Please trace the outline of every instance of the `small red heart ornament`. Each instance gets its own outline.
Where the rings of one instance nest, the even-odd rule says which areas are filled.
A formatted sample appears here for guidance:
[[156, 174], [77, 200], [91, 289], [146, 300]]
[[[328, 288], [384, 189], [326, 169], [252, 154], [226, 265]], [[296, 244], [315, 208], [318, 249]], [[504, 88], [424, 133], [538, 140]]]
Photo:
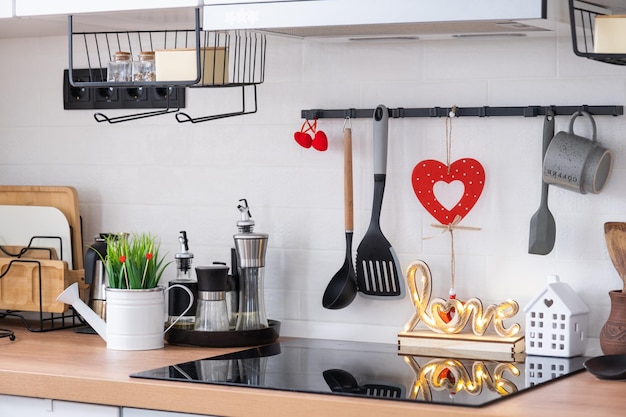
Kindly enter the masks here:
[[451, 309], [447, 311], [439, 310], [437, 312], [440, 317], [445, 323], [449, 323], [452, 319], [454, 314], [454, 308]]
[[[457, 216], [465, 217], [478, 201], [484, 187], [485, 179], [484, 167], [476, 159], [463, 158], [451, 163], [449, 171], [446, 164], [435, 160], [423, 160], [414, 167], [411, 179], [414, 191], [418, 199], [423, 206], [436, 220], [445, 225], [451, 224]], [[463, 194], [458, 202], [449, 210], [444, 207], [436, 197], [433, 189], [435, 184], [441, 181], [448, 183], [458, 181], [462, 182], [464, 187]]]
[[438, 377], [438, 381], [442, 386], [444, 380], [448, 380], [451, 384], [455, 384], [456, 380], [453, 373], [451, 372], [449, 368], [445, 368], [439, 373]]
[[295, 132], [294, 134], [294, 138], [296, 142], [300, 145], [305, 148], [310, 148], [312, 144], [312, 139], [310, 135], [308, 133], [300, 131], [301, 132]]
[[313, 140], [312, 141], [312, 147], [317, 150], [320, 151], [326, 151], [328, 148], [328, 141], [327, 136], [323, 131], [319, 130], [315, 133]]

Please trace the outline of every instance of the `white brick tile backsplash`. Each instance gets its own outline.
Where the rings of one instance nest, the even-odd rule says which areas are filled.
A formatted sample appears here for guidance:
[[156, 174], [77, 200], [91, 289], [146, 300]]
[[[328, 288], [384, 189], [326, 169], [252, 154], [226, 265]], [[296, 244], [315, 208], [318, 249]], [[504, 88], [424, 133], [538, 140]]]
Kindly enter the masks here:
[[[292, 137], [302, 124], [301, 109], [408, 107], [567, 105], [623, 105], [626, 97], [626, 69], [575, 57], [566, 36], [503, 40], [462, 40], [372, 43], [308, 41], [269, 36], [265, 82], [258, 86], [258, 113], [199, 124], [178, 124], [172, 115], [119, 124], [95, 123], [92, 111], [63, 111], [61, 77], [68, 63], [65, 37], [0, 39], [0, 55], [14, 57], [11, 72], [0, 66], [6, 100], [0, 102], [0, 180], [3, 184], [72, 185], [78, 189], [86, 244], [99, 232], [149, 230], [161, 236], [164, 254], [178, 252], [178, 231], [188, 230], [195, 265], [229, 260], [240, 198], [248, 198], [258, 231], [270, 233], [266, 272], [266, 301], [269, 318], [285, 321], [284, 334], [355, 339], [396, 343], [396, 334], [413, 314], [411, 300], [382, 301], [359, 297], [344, 310], [324, 310], [321, 304], [323, 290], [343, 262], [345, 251], [343, 207], [343, 119], [320, 119], [317, 127], [327, 133], [330, 148], [325, 153], [300, 147]], [[626, 177], [625, 117], [597, 116], [598, 140], [615, 152], [614, 172], [600, 195], [581, 195], [550, 186], [549, 205], [558, 225], [555, 249], [546, 256], [528, 254], [528, 226], [540, 198], [542, 118], [513, 117], [461, 118], [453, 120], [451, 160], [472, 156], [483, 164], [487, 175], [483, 195], [461, 225], [480, 227], [481, 231], [455, 231], [456, 287], [460, 297], [478, 297], [488, 304], [514, 298], [523, 306], [545, 286], [547, 274], [557, 274], [579, 292], [592, 311], [590, 333], [596, 337], [609, 312], [608, 291], [622, 284], [607, 255], [603, 232], [605, 221], [626, 221], [624, 185]], [[435, 221], [418, 202], [411, 185], [411, 169], [424, 158], [445, 161], [445, 119], [441, 118], [390, 119], [387, 181], [380, 226], [398, 254], [403, 272], [414, 259], [427, 261], [433, 273], [433, 297], [447, 297], [450, 281], [450, 235], [430, 225]], [[354, 230], [353, 257], [370, 221], [373, 187], [372, 120], [352, 119], [354, 170]], [[231, 110], [239, 105], [239, 90], [188, 88], [186, 112], [195, 117]], [[557, 130], [567, 130], [569, 117], [557, 117]], [[588, 125], [576, 123], [576, 132], [589, 136]], [[39, 71], [40, 58], [45, 59], [47, 71]], [[110, 112], [111, 116], [129, 113], [123, 109]]]

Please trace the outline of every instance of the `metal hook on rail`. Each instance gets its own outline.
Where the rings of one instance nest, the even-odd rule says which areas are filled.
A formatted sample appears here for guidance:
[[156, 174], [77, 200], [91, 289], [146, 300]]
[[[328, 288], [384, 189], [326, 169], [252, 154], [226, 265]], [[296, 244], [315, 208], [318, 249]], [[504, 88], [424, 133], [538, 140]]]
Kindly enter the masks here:
[[351, 118], [348, 116], [347, 116], [344, 118], [343, 129], [341, 129], [345, 131], [346, 128], [352, 128], [351, 122]]

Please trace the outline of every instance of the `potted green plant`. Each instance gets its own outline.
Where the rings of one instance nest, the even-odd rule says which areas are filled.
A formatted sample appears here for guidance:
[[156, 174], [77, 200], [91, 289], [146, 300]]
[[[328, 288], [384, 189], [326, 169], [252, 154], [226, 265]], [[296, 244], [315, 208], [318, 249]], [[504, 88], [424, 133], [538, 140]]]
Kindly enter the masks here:
[[125, 234], [109, 235], [106, 239], [107, 248], [106, 257], [103, 261], [108, 279], [109, 288], [122, 289], [149, 289], [156, 288], [165, 269], [171, 262], [165, 263], [165, 257], [160, 257], [159, 252], [160, 243], [154, 235], [147, 233]]
[[166, 289], [158, 283], [169, 262], [159, 255], [160, 242], [154, 235], [147, 233], [109, 235], [107, 239], [107, 255], [104, 262], [109, 284], [106, 290], [106, 339], [108, 348], [120, 350], [137, 350], [154, 349], [163, 347], [163, 335], [182, 315], [164, 331], [165, 299], [166, 293], [177, 286], [189, 293], [189, 304], [187, 310], [192, 307], [194, 297], [191, 291], [180, 285], [171, 285]]
[[[106, 295], [106, 323], [99, 315], [94, 313], [79, 297], [77, 282], [73, 284], [56, 298], [60, 301], [72, 305], [106, 342], [108, 349], [121, 350], [142, 350], [162, 348], [164, 344], [163, 335], [193, 306], [194, 294], [186, 287], [179, 284], [169, 285], [167, 289], [159, 285], [159, 281], [168, 263], [164, 263], [164, 258], [159, 256], [159, 243], [155, 236], [145, 233], [131, 235], [127, 234], [109, 235], [106, 239], [107, 247], [106, 256], [97, 251], [101, 258], [108, 276], [108, 286], [105, 291]], [[186, 310], [164, 330], [165, 318], [165, 296], [172, 288], [180, 288], [189, 294], [189, 303]]]

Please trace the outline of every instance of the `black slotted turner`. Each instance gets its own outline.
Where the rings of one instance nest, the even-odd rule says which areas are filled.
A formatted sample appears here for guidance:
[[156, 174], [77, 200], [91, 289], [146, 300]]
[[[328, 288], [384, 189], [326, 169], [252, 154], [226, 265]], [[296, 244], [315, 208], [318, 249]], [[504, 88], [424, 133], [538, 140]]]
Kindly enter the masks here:
[[374, 189], [372, 214], [368, 229], [357, 249], [356, 268], [358, 290], [361, 295], [368, 297], [380, 297], [387, 299], [404, 298], [404, 280], [400, 270], [396, 254], [380, 228], [380, 218], [386, 178], [388, 131], [388, 109], [380, 104], [374, 111], [373, 133], [374, 147]]

